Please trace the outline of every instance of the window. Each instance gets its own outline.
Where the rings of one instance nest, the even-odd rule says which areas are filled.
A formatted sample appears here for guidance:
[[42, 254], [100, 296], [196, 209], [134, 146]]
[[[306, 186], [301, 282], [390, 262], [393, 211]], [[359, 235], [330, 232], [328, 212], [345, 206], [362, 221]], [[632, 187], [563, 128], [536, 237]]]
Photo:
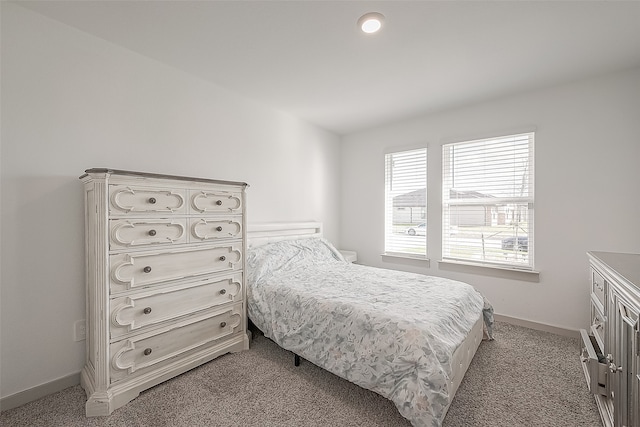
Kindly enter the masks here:
[[422, 258], [426, 258], [426, 148], [390, 153], [385, 155], [385, 254]]
[[515, 135], [443, 145], [443, 260], [456, 261], [516, 269], [533, 270], [533, 250], [534, 174], [533, 161], [534, 133]]

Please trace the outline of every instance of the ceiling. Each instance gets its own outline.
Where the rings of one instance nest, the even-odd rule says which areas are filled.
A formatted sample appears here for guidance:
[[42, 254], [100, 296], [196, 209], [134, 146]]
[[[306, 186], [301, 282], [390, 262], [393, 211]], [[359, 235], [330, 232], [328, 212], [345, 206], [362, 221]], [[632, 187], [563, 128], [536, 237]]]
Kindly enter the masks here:
[[[614, 71], [640, 66], [640, 2], [585, 1], [301, 1], [18, 1], [22, 6], [143, 55], [150, 57], [244, 96], [292, 114], [335, 133], [343, 135], [409, 118]], [[356, 22], [361, 15], [372, 10], [385, 15], [385, 25], [379, 34], [367, 35], [356, 29]]]

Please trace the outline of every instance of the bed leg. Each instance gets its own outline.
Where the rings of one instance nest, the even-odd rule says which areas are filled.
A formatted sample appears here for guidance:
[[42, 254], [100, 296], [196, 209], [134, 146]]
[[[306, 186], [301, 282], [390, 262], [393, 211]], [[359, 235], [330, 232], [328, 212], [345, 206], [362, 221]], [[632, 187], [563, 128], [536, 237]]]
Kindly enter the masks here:
[[295, 354], [294, 355], [294, 364], [295, 366], [299, 366], [300, 364], [300, 359], [299, 355]]

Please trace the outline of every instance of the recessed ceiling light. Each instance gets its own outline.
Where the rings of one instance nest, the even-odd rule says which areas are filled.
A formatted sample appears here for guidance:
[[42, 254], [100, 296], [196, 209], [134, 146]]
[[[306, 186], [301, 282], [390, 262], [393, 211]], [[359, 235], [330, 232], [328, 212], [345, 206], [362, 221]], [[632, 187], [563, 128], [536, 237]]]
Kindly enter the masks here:
[[366, 14], [359, 18], [358, 23], [358, 27], [364, 32], [369, 34], [377, 32], [381, 29], [384, 17], [381, 13], [373, 12]]

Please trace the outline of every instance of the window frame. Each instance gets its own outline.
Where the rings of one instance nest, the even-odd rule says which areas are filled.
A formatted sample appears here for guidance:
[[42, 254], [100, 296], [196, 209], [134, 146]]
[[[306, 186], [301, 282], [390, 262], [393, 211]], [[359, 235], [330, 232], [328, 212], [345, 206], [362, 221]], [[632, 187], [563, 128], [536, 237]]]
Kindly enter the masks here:
[[[478, 139], [444, 143], [442, 147], [442, 225], [441, 256], [442, 262], [462, 264], [516, 271], [534, 272], [535, 250], [534, 228], [535, 206], [535, 194], [534, 190], [535, 170], [534, 154], [535, 146], [535, 131], [529, 131]], [[522, 195], [505, 195], [498, 197], [478, 191], [462, 191], [456, 190], [453, 176], [465, 172], [473, 172], [473, 167], [456, 170], [451, 148], [462, 147], [475, 149], [483, 144], [492, 148], [490, 144], [497, 144], [501, 141], [521, 141], [526, 137], [527, 146], [526, 165], [520, 167], [525, 170], [526, 188]], [[485, 217], [483, 221], [487, 221], [487, 208], [491, 208], [489, 229], [493, 226], [500, 209], [518, 211], [518, 219], [523, 211], [526, 204], [526, 227], [521, 229], [526, 230], [526, 252], [516, 231], [524, 223], [518, 220], [512, 226], [516, 229], [514, 243], [517, 242], [512, 251], [504, 248], [505, 243], [501, 242], [499, 251], [489, 245], [489, 249], [485, 250], [484, 224], [481, 236], [477, 238], [481, 244], [481, 255], [480, 260], [470, 252], [470, 256], [458, 255], [466, 250], [474, 250], [473, 239], [466, 237], [459, 238], [471, 240], [471, 243], [456, 245], [452, 241], [456, 240], [452, 236], [459, 228], [453, 228], [452, 223], [460, 222], [461, 213], [467, 208], [467, 214], [472, 208], [483, 207]], [[494, 160], [510, 150], [505, 149], [493, 155], [479, 158], [485, 161]], [[489, 257], [498, 258], [501, 253], [506, 259], [487, 259], [486, 254], [491, 251], [495, 253]], [[459, 207], [458, 217], [454, 218], [451, 211], [452, 207]], [[514, 164], [509, 167], [516, 169], [516, 160], [521, 160], [525, 156], [518, 158], [514, 155]], [[455, 248], [458, 252], [457, 257], [451, 254]], [[451, 197], [452, 191], [456, 191], [458, 197]], [[515, 143], [511, 150], [516, 152]], [[507, 255], [512, 256], [511, 262]]]
[[[427, 168], [428, 150], [425, 145], [408, 147], [395, 147], [384, 152], [384, 168], [385, 172], [384, 193], [384, 218], [383, 237], [383, 256], [423, 260], [427, 260], [427, 251], [428, 247], [427, 240], [428, 235], [427, 196], [428, 191]], [[393, 203], [393, 199], [398, 196], [397, 192], [392, 190], [393, 176], [392, 161], [394, 155], [410, 155], [410, 153], [422, 153], [417, 155], [423, 158], [424, 168], [419, 172], [414, 173], [423, 175], [424, 191], [424, 204], [410, 208], [420, 208], [422, 217], [416, 224], [423, 222], [425, 223], [425, 232], [424, 236], [418, 236], [400, 235], [400, 233], [393, 233], [394, 224], [393, 217], [394, 208]], [[399, 241], [417, 240], [416, 237], [422, 237], [420, 245], [415, 245], [409, 244], [408, 249], [415, 249], [413, 250], [399, 250]], [[408, 192], [419, 191], [420, 189], [408, 190]], [[420, 252], [415, 252], [416, 247], [420, 249]]]

